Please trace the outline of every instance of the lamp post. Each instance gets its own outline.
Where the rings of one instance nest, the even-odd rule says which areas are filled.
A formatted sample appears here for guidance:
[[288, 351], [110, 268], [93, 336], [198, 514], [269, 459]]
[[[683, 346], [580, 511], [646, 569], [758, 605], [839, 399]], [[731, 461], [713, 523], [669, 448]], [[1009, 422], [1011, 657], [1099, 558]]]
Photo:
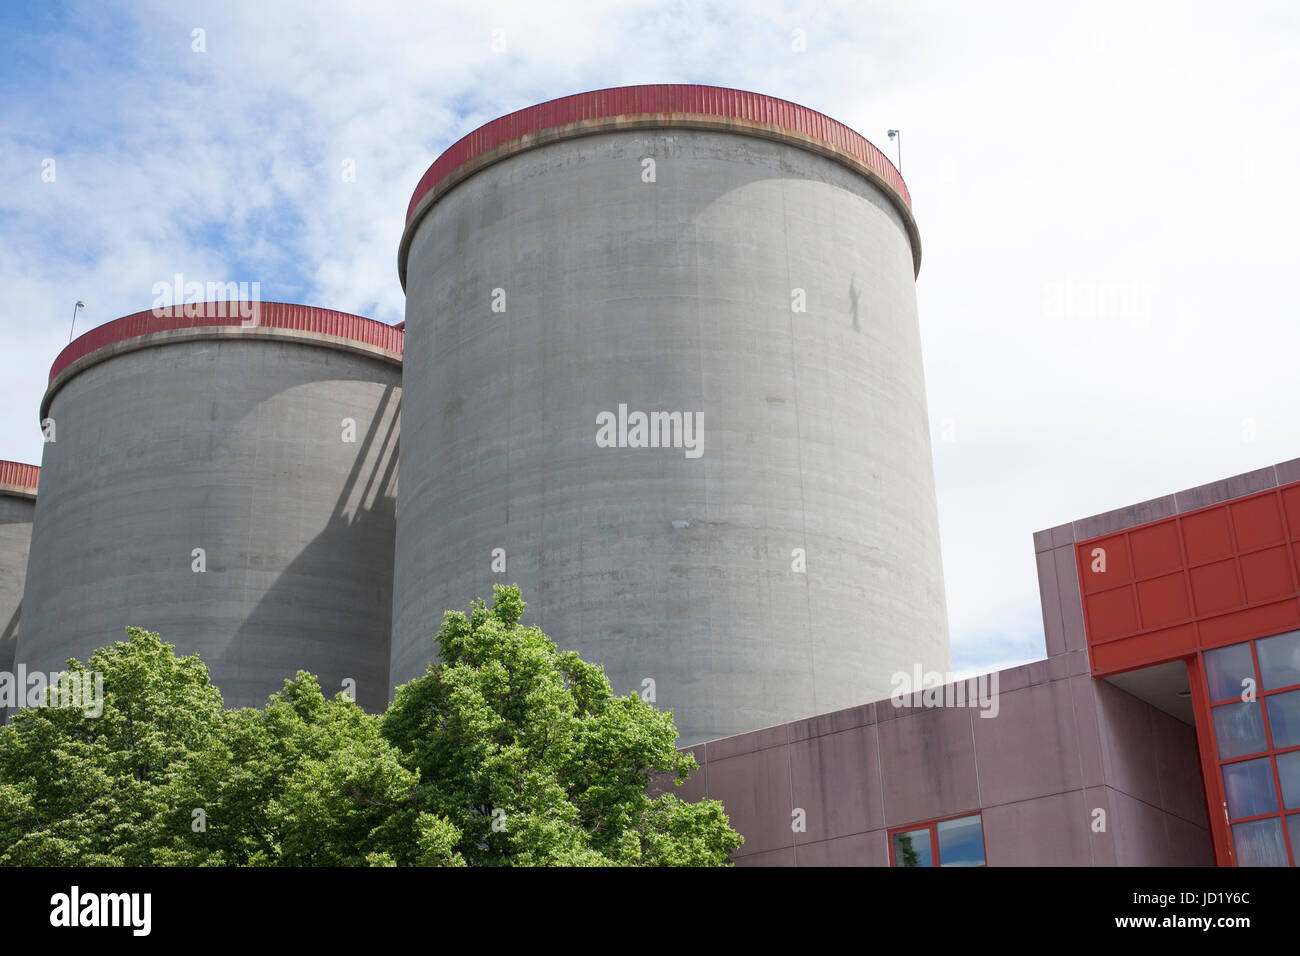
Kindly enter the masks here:
[[886, 132], [891, 141], [897, 140], [896, 144], [898, 159], [898, 168], [901, 175], [901, 134], [899, 130], [895, 129], [891, 129]]
[[78, 310], [85, 308], [85, 303], [79, 300], [75, 303], [72, 321], [72, 325], [70, 329], [69, 342], [71, 342], [75, 328], [75, 322]]

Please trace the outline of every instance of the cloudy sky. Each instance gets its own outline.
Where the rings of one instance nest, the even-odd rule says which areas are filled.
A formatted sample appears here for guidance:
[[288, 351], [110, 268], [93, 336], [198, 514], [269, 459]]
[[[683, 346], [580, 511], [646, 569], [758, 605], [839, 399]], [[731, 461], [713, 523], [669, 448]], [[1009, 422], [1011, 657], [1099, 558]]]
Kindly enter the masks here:
[[919, 296], [955, 666], [980, 671], [1043, 656], [1032, 531], [1300, 455], [1300, 324], [1294, 302], [1300, 193], [1291, 180], [1300, 164], [1300, 12], [1285, 3], [793, 3], [383, 2], [54, 2], [0, 6], [0, 458], [39, 462], [38, 404], [51, 361], [67, 340], [74, 301], [85, 300], [79, 331], [152, 305], [154, 284], [179, 273], [206, 281], [260, 282], [262, 299], [311, 303], [399, 322], [404, 304], [394, 261], [406, 206], [418, 177], [445, 146], [494, 116], [581, 90], [640, 83], [702, 83], [748, 89], [796, 101], [848, 123], [896, 158], [885, 130], [902, 129], [902, 163], [925, 246]]

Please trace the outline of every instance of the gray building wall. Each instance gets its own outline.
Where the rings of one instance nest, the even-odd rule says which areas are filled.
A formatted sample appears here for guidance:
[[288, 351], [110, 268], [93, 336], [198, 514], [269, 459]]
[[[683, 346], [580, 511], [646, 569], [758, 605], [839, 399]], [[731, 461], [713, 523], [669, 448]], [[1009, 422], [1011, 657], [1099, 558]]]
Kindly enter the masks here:
[[[69, 656], [84, 660], [97, 648], [122, 639], [128, 624], [158, 632], [182, 654], [200, 653], [229, 706], [259, 706], [300, 668], [315, 672], [329, 697], [354, 679], [359, 703], [374, 710], [387, 702], [400, 380], [397, 364], [341, 350], [224, 329], [212, 339], [187, 339], [116, 355], [71, 376], [54, 395], [47, 414], [56, 422], [56, 441], [45, 445], [41, 492], [36, 510], [17, 659], [32, 669], [58, 670]], [[206, 550], [206, 573], [192, 570], [196, 547]], [[356, 443], [344, 442], [343, 419], [356, 422]]]
[[[434, 655], [433, 638], [444, 611], [490, 595], [493, 583], [519, 583], [530, 606], [523, 621], [538, 624], [563, 647], [604, 665], [617, 692], [639, 691], [653, 679], [657, 706], [674, 711], [683, 743], [707, 740], [887, 696], [895, 670], [949, 670], [950, 662], [911, 248], [902, 219], [890, 200], [863, 177], [821, 154], [740, 134], [669, 128], [594, 134], [518, 153], [473, 175], [441, 197], [413, 234], [407, 269], [405, 417], [394, 598], [393, 680], [417, 677]], [[598, 448], [597, 414], [632, 410], [703, 412], [703, 457], [688, 460], [681, 448]], [[656, 183], [642, 182], [642, 157], [656, 158]], [[794, 288], [806, 290], [807, 313], [791, 312]], [[495, 548], [506, 551], [506, 573], [490, 569]], [[505, 290], [506, 312], [492, 312], [493, 289]], [[796, 547], [806, 551], [807, 573], [792, 571]]]
[[[1068, 655], [999, 672], [998, 715], [986, 718], [974, 707], [897, 707], [885, 700], [690, 748], [701, 767], [679, 788], [662, 780], [659, 785], [690, 801], [706, 797], [723, 801], [732, 826], [746, 838], [734, 858], [738, 866], [889, 866], [888, 829], [969, 812], [981, 812], [988, 866], [1213, 866], [1214, 860], [1193, 728], [1123, 691], [1088, 675], [1083, 655]], [[806, 828], [802, 833], [791, 827], [794, 810], [803, 809]]]
[[0, 492], [0, 672], [12, 672], [13, 668], [22, 599], [27, 568], [35, 500], [29, 497]]

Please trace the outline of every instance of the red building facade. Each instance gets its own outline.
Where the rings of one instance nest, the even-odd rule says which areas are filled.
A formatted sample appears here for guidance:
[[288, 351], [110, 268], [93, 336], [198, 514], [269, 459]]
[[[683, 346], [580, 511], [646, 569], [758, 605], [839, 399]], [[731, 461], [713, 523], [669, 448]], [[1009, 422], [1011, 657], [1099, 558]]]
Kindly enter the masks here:
[[1086, 537], [1074, 544], [1091, 671], [1094, 677], [1134, 673], [1180, 662], [1186, 668], [1216, 859], [1223, 866], [1295, 866], [1300, 857], [1300, 551], [1300, 476], [1293, 461], [1149, 504], [1151, 510], [1169, 515]]

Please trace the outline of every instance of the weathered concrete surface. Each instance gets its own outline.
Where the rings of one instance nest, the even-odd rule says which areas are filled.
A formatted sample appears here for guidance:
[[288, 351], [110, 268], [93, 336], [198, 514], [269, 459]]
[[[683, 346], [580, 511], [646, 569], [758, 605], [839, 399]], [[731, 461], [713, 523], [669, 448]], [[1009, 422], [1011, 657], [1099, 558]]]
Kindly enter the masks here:
[[0, 672], [12, 671], [18, 631], [21, 605], [27, 568], [35, 501], [30, 497], [0, 492]]
[[[653, 679], [657, 706], [674, 711], [683, 743], [705, 740], [888, 696], [893, 671], [947, 670], [950, 662], [910, 242], [895, 205], [866, 180], [825, 156], [740, 134], [639, 129], [562, 141], [504, 159], [460, 183], [433, 206], [414, 235], [408, 255], [405, 371], [406, 409], [394, 593], [393, 681], [416, 677], [435, 653], [431, 639], [446, 608], [463, 608], [497, 583], [518, 582], [530, 607], [524, 621], [538, 623], [560, 644], [604, 665], [618, 693], [639, 690]], [[597, 448], [597, 414], [628, 410], [703, 413], [704, 454], [688, 459], [682, 448]], [[642, 182], [644, 157], [656, 158], [656, 182]], [[796, 547], [806, 551], [807, 573], [791, 571]], [[506, 573], [491, 570], [496, 547], [507, 553]], [[791, 311], [796, 287], [807, 296], [807, 312]], [[504, 289], [506, 312], [492, 311], [494, 289]]]
[[[734, 857], [737, 866], [889, 866], [889, 831], [962, 814], [980, 813], [987, 866], [1212, 866], [1214, 861], [1194, 728], [1111, 685], [1088, 676], [1083, 655], [1067, 655], [998, 672], [996, 707], [896, 706], [888, 699], [691, 747], [700, 768], [680, 788], [661, 778], [655, 788], [694, 801], [705, 797], [722, 801], [732, 826], [746, 838]], [[977, 700], [975, 680], [968, 681], [965, 700]]]
[[[179, 335], [172, 343], [116, 355], [73, 376], [53, 395], [48, 414], [55, 420], [57, 441], [46, 444], [17, 655], [30, 669], [57, 670], [69, 656], [84, 660], [94, 649], [123, 638], [128, 624], [158, 632], [181, 653], [200, 653], [230, 706], [258, 706], [300, 668], [316, 673], [331, 697], [352, 679], [361, 705], [380, 709], [387, 699], [400, 371], [394, 363], [306, 343], [227, 334], [207, 341]], [[206, 572], [193, 571], [194, 548], [206, 552]], [[355, 420], [355, 443], [344, 442], [344, 419]]]

